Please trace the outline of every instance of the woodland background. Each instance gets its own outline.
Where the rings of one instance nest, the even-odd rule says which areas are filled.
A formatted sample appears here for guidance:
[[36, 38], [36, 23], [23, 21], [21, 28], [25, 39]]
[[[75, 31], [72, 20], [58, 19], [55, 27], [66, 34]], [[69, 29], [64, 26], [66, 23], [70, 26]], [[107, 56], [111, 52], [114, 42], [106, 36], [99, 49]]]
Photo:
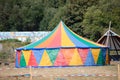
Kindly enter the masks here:
[[112, 24], [112, 30], [119, 34], [120, 30], [120, 7], [119, 0], [0, 0], [0, 31], [50, 31], [54, 29], [60, 21], [61, 20], [71, 29], [75, 32], [81, 36], [85, 37], [94, 41], [97, 41], [108, 29], [109, 23], [111, 20]]

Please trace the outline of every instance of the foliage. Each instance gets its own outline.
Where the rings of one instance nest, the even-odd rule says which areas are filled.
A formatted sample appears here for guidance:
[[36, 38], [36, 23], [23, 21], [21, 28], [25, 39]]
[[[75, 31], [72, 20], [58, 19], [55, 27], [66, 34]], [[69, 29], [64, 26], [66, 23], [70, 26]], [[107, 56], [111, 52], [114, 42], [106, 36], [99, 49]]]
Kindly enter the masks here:
[[39, 31], [37, 30], [45, 31], [49, 30], [49, 31], [53, 30], [60, 21], [61, 20], [63, 20], [67, 26], [73, 30], [75, 32], [80, 35], [88, 38], [92, 40], [97, 41], [103, 34], [108, 28], [110, 20], [112, 23], [112, 30], [113, 30], [119, 34], [120, 28], [120, 7], [119, 0], [77, 0], [0, 0], [0, 31]]
[[97, 41], [102, 35], [102, 34], [106, 32], [107, 29], [108, 31], [109, 25], [110, 20], [112, 23], [112, 29], [116, 31], [117, 32], [119, 32], [120, 30], [120, 21], [119, 23], [120, 19], [120, 14], [119, 16], [120, 12], [120, 4], [117, 2], [120, 0], [114, 0], [116, 1], [110, 0], [109, 1], [109, 2], [105, 0], [101, 0], [100, 2], [99, 0], [99, 5], [89, 7], [87, 10], [87, 11], [84, 15], [84, 19], [82, 23], [83, 27], [84, 27], [84, 31], [82, 32], [86, 33], [84, 34], [88, 36], [85, 36], [95, 41]]

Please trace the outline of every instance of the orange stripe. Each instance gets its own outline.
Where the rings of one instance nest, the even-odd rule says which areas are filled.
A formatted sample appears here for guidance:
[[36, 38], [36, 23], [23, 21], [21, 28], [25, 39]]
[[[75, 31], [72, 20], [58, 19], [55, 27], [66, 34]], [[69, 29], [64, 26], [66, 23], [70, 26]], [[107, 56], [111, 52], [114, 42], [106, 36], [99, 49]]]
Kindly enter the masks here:
[[[48, 46], [53, 40], [60, 27], [59, 26], [53, 34], [52, 36], [51, 36], [46, 40], [42, 43], [35, 47], [38, 48], [43, 48], [48, 47]], [[59, 25], [60, 25], [59, 23], [58, 27]]]
[[49, 45], [47, 46], [48, 48], [59, 47], [61, 46], [61, 27], [60, 25], [53, 39]]

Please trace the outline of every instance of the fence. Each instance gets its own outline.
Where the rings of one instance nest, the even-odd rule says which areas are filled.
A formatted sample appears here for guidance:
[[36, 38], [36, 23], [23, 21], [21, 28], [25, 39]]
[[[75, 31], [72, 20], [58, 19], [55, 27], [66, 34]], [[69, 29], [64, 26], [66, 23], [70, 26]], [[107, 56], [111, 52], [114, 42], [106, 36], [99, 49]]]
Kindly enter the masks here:
[[17, 39], [24, 42], [25, 41], [29, 38], [31, 41], [32, 42], [36, 41], [43, 38], [44, 37], [50, 33], [50, 31], [40, 31], [36, 32], [38, 31], [34, 32], [35, 31], [31, 32], [0, 32], [0, 40], [9, 39]]

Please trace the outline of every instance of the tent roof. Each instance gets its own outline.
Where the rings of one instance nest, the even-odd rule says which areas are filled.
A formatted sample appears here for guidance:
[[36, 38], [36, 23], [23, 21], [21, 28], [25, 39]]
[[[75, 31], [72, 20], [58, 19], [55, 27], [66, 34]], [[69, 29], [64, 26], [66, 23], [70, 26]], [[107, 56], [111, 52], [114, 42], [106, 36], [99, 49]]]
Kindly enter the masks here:
[[[108, 45], [106, 46], [110, 47], [111, 50], [120, 50], [120, 36], [111, 30], [109, 30], [96, 42], [104, 45]], [[107, 38], [109, 35], [108, 44], [107, 43]]]
[[100, 44], [93, 42], [80, 36], [79, 36], [72, 31], [61, 21], [54, 30], [45, 37], [42, 39], [30, 44], [20, 48], [17, 48], [17, 50], [28, 49], [42, 49], [57, 48], [77, 48], [75, 47], [80, 48], [100, 48], [107, 47]]

